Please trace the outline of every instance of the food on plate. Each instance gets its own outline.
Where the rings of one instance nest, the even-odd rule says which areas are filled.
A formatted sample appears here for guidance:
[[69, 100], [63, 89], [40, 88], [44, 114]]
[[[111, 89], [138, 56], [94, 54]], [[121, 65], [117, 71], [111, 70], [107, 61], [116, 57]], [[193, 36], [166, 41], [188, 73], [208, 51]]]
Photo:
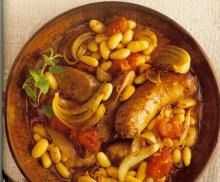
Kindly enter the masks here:
[[94, 182], [125, 182], [166, 181], [171, 178], [174, 171], [189, 166], [193, 157], [193, 149], [199, 136], [199, 108], [200, 100], [198, 96], [198, 80], [191, 68], [191, 56], [183, 47], [175, 45], [168, 41], [164, 44], [159, 44], [163, 36], [159, 34], [154, 29], [140, 24], [134, 20], [121, 16], [116, 16], [104, 20], [92, 19], [86, 25], [81, 27], [83, 31], [70, 32], [66, 35], [74, 34], [73, 38], [69, 37], [56, 48], [46, 49], [38, 63], [27, 71], [27, 76], [22, 87], [26, 94], [27, 112], [27, 120], [30, 126], [31, 137], [33, 146], [30, 154], [35, 160], [39, 160], [42, 167], [57, 173], [63, 181]]

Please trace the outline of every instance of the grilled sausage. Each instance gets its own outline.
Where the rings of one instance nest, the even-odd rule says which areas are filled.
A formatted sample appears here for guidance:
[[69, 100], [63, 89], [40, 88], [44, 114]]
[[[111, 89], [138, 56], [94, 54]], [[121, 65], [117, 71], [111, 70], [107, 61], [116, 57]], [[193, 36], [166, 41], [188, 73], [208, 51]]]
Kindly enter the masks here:
[[77, 69], [70, 67], [64, 67], [65, 71], [56, 74], [55, 76], [62, 93], [63, 93], [65, 97], [72, 99], [80, 103], [81, 103], [85, 102], [88, 98], [94, 94], [97, 89], [99, 85], [99, 82], [91, 75], [87, 73]]
[[134, 94], [124, 103], [119, 107], [116, 113], [115, 120], [115, 126], [116, 130], [122, 137], [127, 138], [132, 138], [141, 133], [148, 123], [165, 105], [174, 103], [180, 98], [186, 95], [191, 95], [195, 92], [196, 86], [196, 78], [191, 74], [161, 73], [161, 83], [157, 84], [148, 81], [138, 88]]
[[105, 102], [106, 112], [104, 117], [98, 122], [97, 127], [99, 131], [101, 138], [102, 142], [106, 142], [110, 140], [114, 126], [114, 115], [116, 110], [119, 105], [119, 103], [118, 99], [120, 95], [123, 90], [127, 85], [131, 84], [135, 76], [135, 75], [134, 71], [130, 71], [130, 72], [123, 74], [115, 78], [112, 83], [114, 88], [111, 97]]
[[106, 153], [110, 160], [117, 164], [121, 162], [127, 154], [128, 155], [131, 151], [131, 144], [128, 142], [116, 142], [118, 143], [114, 143], [108, 146], [106, 150]]

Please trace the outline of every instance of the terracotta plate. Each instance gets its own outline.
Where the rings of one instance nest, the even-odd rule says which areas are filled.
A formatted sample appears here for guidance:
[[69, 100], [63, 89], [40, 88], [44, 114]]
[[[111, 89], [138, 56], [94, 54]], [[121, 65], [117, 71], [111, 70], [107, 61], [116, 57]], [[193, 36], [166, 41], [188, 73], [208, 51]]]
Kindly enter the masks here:
[[115, 15], [122, 15], [135, 20], [144, 25], [148, 26], [167, 37], [173, 43], [187, 50], [190, 54], [192, 58], [192, 66], [199, 79], [203, 98], [202, 119], [200, 123], [199, 138], [197, 144], [194, 149], [192, 163], [190, 167], [182, 169], [173, 177], [173, 181], [191, 182], [198, 178], [199, 175], [206, 165], [217, 143], [220, 119], [220, 101], [218, 85], [214, 74], [207, 57], [198, 44], [185, 30], [172, 20], [165, 16], [151, 9], [141, 6], [129, 3], [113, 2], [105, 2], [101, 3], [96, 3], [83, 6], [73, 9], [60, 15], [49, 22], [39, 30], [34, 35], [25, 45], [15, 60], [9, 76], [7, 85], [6, 119], [6, 127], [7, 135], [11, 151], [19, 168], [29, 181], [35, 181], [43, 182], [52, 181], [61, 181], [52, 171], [43, 168], [39, 162], [30, 156], [31, 144], [26, 122], [25, 121], [25, 101], [24, 93], [21, 88], [25, 77], [25, 73], [36, 61], [38, 57], [38, 53], [49, 47], [55, 47], [60, 41], [64, 33], [84, 23], [93, 18], [101, 19]]

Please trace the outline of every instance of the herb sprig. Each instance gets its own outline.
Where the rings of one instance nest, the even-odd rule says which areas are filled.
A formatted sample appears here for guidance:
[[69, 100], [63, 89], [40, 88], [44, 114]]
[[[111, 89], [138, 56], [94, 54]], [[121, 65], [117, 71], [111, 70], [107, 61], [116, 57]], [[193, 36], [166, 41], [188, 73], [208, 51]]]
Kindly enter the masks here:
[[63, 71], [64, 69], [62, 66], [56, 65], [58, 57], [59, 58], [63, 56], [59, 54], [55, 54], [52, 48], [50, 48], [50, 54], [49, 56], [45, 54], [43, 56], [44, 64], [42, 68], [40, 69], [30, 69], [28, 72], [27, 78], [22, 87], [25, 91], [28, 97], [34, 102], [38, 104], [39, 104], [41, 94], [45, 94], [48, 92], [49, 88], [49, 84], [48, 80], [44, 77], [44, 73], [47, 68], [48, 68], [48, 71], [52, 73], [59, 73]]

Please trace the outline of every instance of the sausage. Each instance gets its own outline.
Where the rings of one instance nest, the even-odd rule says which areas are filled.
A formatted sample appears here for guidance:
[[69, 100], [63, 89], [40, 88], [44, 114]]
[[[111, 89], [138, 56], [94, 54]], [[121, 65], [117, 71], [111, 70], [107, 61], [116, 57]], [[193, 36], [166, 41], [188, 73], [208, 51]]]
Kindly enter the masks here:
[[112, 133], [114, 126], [114, 115], [119, 105], [119, 103], [118, 99], [121, 93], [126, 86], [131, 84], [135, 76], [135, 75], [134, 71], [130, 71], [130, 72], [122, 74], [115, 78], [112, 83], [113, 85], [113, 92], [110, 98], [104, 103], [106, 108], [106, 112], [103, 118], [99, 121], [97, 125], [97, 130], [98, 128], [101, 138], [102, 142], [106, 142], [110, 140], [112, 135]]
[[64, 95], [64, 97], [72, 99], [77, 102], [81, 103], [85, 102], [88, 98], [94, 94], [100, 84], [93, 76], [87, 73], [77, 69], [70, 67], [64, 67], [64, 71], [55, 75], [58, 83], [58, 85], [61, 91]]
[[141, 133], [146, 126], [149, 122], [165, 105], [174, 103], [175, 102], [182, 97], [187, 95], [191, 95], [195, 92], [196, 88], [196, 78], [190, 73], [186, 74], [168, 73], [161, 73], [161, 83], [157, 84], [148, 81], [138, 88], [134, 94], [124, 103], [119, 107], [116, 113], [115, 118], [115, 129], [122, 137], [127, 138], [133, 138]]
[[112, 144], [107, 147], [106, 152], [107, 155], [111, 161], [117, 164], [121, 162], [124, 158], [126, 156], [131, 152], [131, 144], [128, 142], [117, 142]]

